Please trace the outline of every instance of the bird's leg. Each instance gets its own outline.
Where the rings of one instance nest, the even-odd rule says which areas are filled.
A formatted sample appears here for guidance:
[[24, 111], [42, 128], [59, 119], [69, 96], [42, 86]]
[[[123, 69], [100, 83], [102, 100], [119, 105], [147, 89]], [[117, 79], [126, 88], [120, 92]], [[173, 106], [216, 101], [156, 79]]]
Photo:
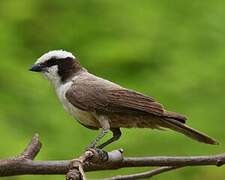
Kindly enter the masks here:
[[103, 129], [97, 137], [90, 143], [86, 149], [96, 148], [97, 143], [109, 132], [109, 129], [104, 129], [106, 130]]
[[96, 148], [97, 143], [109, 132], [110, 128], [109, 121], [108, 122], [108, 117], [100, 115], [95, 115], [96, 118], [99, 122], [103, 130], [100, 133], [88, 146], [87, 149], [94, 148]]
[[121, 136], [121, 132], [119, 128], [113, 128], [109, 129], [113, 132], [113, 137], [108, 140], [100, 145], [98, 146], [96, 147], [100, 149], [101, 149], [113, 142], [118, 140]]

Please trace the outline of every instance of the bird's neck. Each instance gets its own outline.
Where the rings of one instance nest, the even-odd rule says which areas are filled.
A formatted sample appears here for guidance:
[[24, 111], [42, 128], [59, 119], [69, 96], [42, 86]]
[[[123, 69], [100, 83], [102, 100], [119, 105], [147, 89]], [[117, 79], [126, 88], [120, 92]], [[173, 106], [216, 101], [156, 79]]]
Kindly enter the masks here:
[[62, 83], [64, 83], [72, 79], [73, 77], [82, 72], [85, 70], [80, 64], [77, 60], [75, 61], [71, 59], [71, 60], [66, 61], [66, 63], [64, 62], [63, 64], [59, 64], [58, 67], [58, 74]]
[[70, 82], [74, 77], [78, 76], [84, 72], [86, 72], [88, 71], [84, 68], [82, 68], [78, 61], [67, 61], [67, 63], [60, 64], [56, 66], [51, 67], [48, 71], [49, 72], [44, 72], [45, 77], [52, 83], [55, 88], [56, 89], [60, 88], [60, 87], [68, 82]]

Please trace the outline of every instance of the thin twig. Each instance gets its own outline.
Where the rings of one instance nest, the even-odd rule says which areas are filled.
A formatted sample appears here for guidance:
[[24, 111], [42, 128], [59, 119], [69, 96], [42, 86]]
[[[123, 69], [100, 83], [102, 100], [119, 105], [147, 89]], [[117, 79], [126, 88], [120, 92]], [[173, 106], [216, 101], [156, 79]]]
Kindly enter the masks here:
[[168, 166], [166, 167], [161, 167], [156, 169], [141, 173], [134, 174], [121, 176], [116, 176], [109, 178], [104, 179], [106, 180], [132, 180], [145, 178], [149, 178], [165, 172], [166, 172], [180, 168], [182, 167], [174, 167]]
[[39, 140], [39, 135], [37, 134], [35, 134], [32, 139], [31, 141], [26, 148], [21, 154], [20, 156], [26, 159], [28, 159], [33, 160], [39, 152], [41, 148], [42, 145], [40, 141]]

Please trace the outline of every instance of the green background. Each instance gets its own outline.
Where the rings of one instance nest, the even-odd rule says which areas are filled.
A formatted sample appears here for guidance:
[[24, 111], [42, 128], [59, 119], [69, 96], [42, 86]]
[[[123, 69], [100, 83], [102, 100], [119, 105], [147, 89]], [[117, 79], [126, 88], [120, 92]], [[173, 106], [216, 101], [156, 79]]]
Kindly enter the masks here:
[[[134, 89], [152, 96], [165, 105], [167, 109], [182, 113], [189, 117], [188, 124], [212, 136], [220, 141], [221, 146], [212, 146], [198, 143], [176, 133], [169, 131], [164, 132], [146, 129], [124, 129], [122, 139], [105, 149], [110, 150], [123, 147], [126, 156], [183, 155], [203, 155], [221, 153], [225, 151], [225, 121], [224, 117], [225, 91], [225, 2], [221, 0], [215, 1], [207, 0], [203, 1], [197, 0], [192, 1], [172, 0], [122, 0], [70, 0], [66, 1], [58, 0], [0, 0], [0, 159], [20, 153], [34, 133], [38, 132], [44, 145], [37, 159], [43, 160], [70, 159], [82, 153], [86, 145], [96, 136], [98, 132], [86, 129], [76, 122], [65, 112], [55, 95], [53, 88], [41, 75], [29, 72], [28, 68], [45, 52], [55, 49], [64, 49], [72, 52], [90, 72], [108, 79], [128, 88]], [[160, 180], [169, 178], [174, 180], [225, 179], [225, 169], [214, 167], [192, 167], [163, 174], [153, 179]], [[137, 168], [111, 171], [87, 173], [89, 178], [97, 178], [142, 171], [147, 169]], [[58, 180], [63, 179], [63, 176], [23, 176], [19, 177], [4, 178], [8, 180], [37, 180], [41, 179]]]

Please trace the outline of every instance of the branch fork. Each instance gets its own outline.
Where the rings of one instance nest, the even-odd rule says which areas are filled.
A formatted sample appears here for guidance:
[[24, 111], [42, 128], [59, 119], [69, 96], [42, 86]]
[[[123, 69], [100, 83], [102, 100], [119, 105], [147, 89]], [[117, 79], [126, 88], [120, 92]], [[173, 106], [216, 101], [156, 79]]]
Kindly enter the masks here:
[[[94, 149], [89, 149], [82, 155], [78, 158], [71, 161], [69, 166], [70, 168], [69, 172], [67, 173], [66, 178], [68, 180], [78, 180], [76, 179], [86, 180], [86, 178], [83, 167], [86, 165], [92, 163], [90, 162], [95, 162], [95, 163], [100, 161], [100, 159], [99, 158], [103, 156], [100, 154], [104, 152], [98, 153], [101, 152]], [[106, 161], [108, 158], [107, 153], [103, 153], [107, 156]]]

